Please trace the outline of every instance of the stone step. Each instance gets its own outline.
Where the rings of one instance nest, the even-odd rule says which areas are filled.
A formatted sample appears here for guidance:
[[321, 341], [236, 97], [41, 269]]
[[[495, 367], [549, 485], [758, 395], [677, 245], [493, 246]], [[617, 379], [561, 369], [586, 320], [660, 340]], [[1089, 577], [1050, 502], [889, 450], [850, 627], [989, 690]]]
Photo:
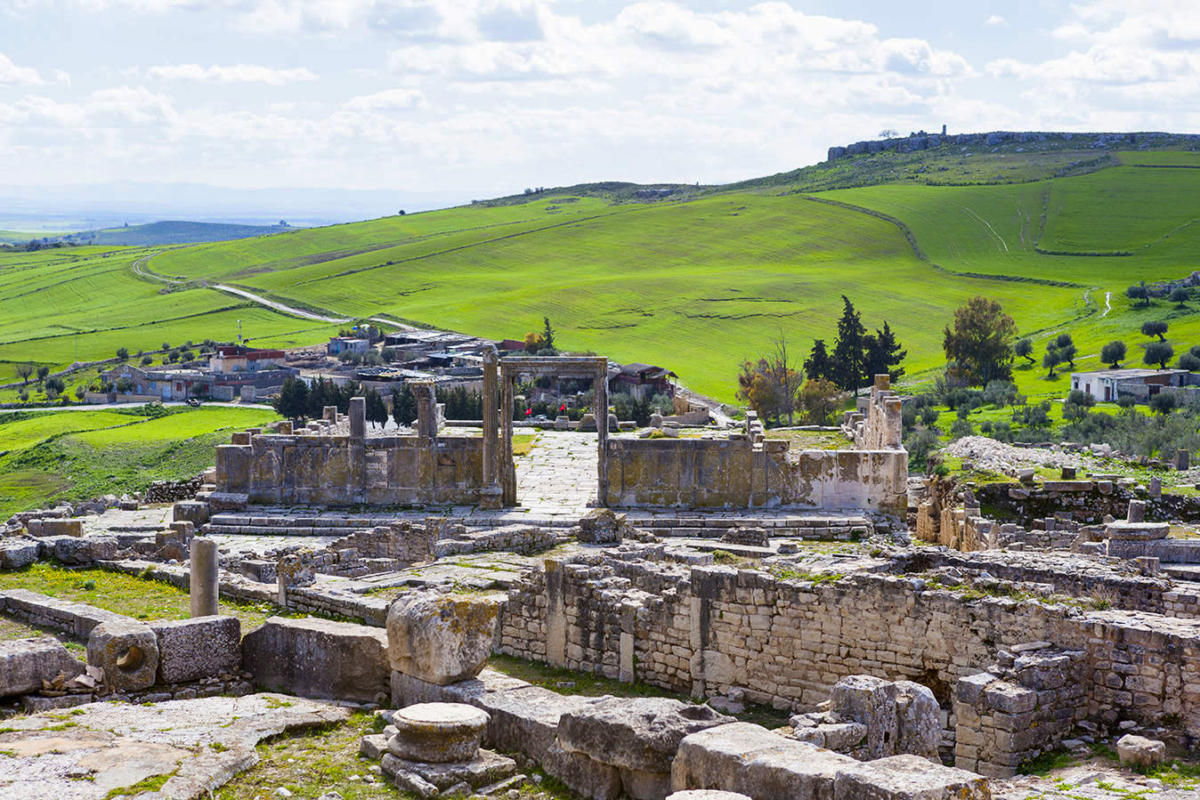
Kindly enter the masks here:
[[[631, 526], [671, 537], [716, 538], [737, 527], [761, 528], [775, 536], [802, 536], [810, 538], [847, 538], [856, 533], [872, 533], [873, 525], [866, 517], [855, 515], [724, 516], [688, 514], [673, 515], [630, 512], [625, 516]], [[375, 516], [302, 515], [222, 512], [213, 515], [203, 531], [213, 534], [269, 536], [274, 535], [342, 537], [354, 532], [388, 524], [402, 518], [421, 520], [434, 514], [424, 512]], [[550, 528], [570, 527], [578, 523], [573, 516], [542, 517], [519, 511], [497, 514], [484, 513], [461, 517], [456, 520], [470, 528], [492, 528], [516, 524]]]

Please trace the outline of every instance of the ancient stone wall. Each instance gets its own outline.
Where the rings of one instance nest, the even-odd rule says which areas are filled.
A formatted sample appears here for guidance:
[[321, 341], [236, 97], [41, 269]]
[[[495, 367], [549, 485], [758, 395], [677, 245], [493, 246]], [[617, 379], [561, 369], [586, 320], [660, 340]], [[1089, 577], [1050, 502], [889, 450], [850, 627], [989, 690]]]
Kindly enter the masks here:
[[619, 439], [609, 441], [607, 505], [617, 507], [751, 508], [782, 507], [833, 509], [868, 509], [902, 515], [906, 506], [907, 455], [906, 451], [812, 450], [792, 452], [787, 441], [767, 440], [758, 445], [745, 437], [726, 440], [700, 439]]
[[249, 444], [231, 444], [216, 447], [217, 489], [221, 493], [246, 495], [248, 502], [256, 504], [374, 505], [477, 504], [482, 483], [482, 439], [475, 437], [442, 437], [396, 436], [369, 438], [340, 435], [258, 435], [251, 436]]
[[880, 375], [865, 402], [865, 413], [849, 413], [843, 429], [858, 449], [792, 451], [788, 441], [766, 439], [757, 415], [748, 412], [745, 431], [733, 434], [727, 439], [620, 439], [607, 442], [605, 506], [620, 507], [748, 508], [779, 507], [834, 509], [869, 509], [901, 517], [907, 511], [907, 454], [901, 443], [900, 401], [889, 389], [888, 375]]
[[628, 561], [607, 556], [576, 561], [553, 561], [511, 593], [502, 618], [500, 649], [505, 653], [703, 696], [742, 688], [748, 701], [800, 709], [822, 701], [839, 678], [858, 673], [923, 682], [948, 706], [955, 682], [991, 666], [1002, 648], [1038, 640], [1085, 653], [1085, 693], [1089, 717], [1155, 724], [1165, 715], [1178, 715], [1191, 735], [1200, 735], [1200, 622], [1117, 610], [1085, 612], [1075, 608], [995, 597], [971, 597], [898, 575], [856, 574], [832, 583], [779, 578], [765, 572]]
[[1106, 515], [1123, 518], [1130, 500], [1139, 499], [1146, 503], [1145, 513], [1148, 519], [1161, 520], [1173, 519], [1200, 520], [1200, 496], [1169, 494], [1152, 495], [1108, 479], [1048, 481], [1034, 486], [1009, 482], [979, 485], [975, 490], [980, 503], [989, 510], [989, 514], [1003, 520], [1014, 520], [1026, 524], [1035, 519], [1069, 513], [1074, 520], [1083, 523], [1102, 523]]
[[1003, 664], [993, 668], [994, 672], [984, 672], [960, 680], [956, 688], [954, 705], [956, 722], [955, 766], [994, 777], [1012, 776], [1020, 765], [1057, 746], [1088, 713], [1086, 691], [1088, 677], [1084, 652], [1047, 649], [1037, 642], [1036, 650], [1002, 654]]

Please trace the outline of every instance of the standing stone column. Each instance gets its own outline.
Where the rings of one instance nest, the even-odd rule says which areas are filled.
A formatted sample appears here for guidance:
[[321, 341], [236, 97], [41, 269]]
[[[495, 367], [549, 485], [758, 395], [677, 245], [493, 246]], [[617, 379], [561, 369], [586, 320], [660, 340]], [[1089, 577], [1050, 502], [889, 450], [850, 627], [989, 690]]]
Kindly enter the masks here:
[[415, 381], [410, 384], [418, 406], [417, 429], [418, 437], [428, 440], [437, 439], [438, 427], [435, 385], [429, 381]]
[[486, 508], [498, 508], [502, 502], [502, 491], [499, 485], [498, 475], [500, 459], [497, 451], [498, 427], [497, 409], [498, 353], [494, 346], [488, 345], [483, 354], [482, 423], [482, 480], [481, 505]]
[[201, 537], [194, 537], [190, 544], [190, 579], [189, 583], [190, 609], [191, 617], [213, 616], [219, 613], [218, 603], [219, 599], [219, 565], [217, 543], [213, 540]]
[[502, 375], [501, 389], [500, 418], [499, 467], [502, 486], [502, 502], [504, 506], [516, 506], [515, 471], [513, 467], [512, 441], [513, 429], [514, 397], [513, 375]]
[[360, 504], [367, 501], [366, 452], [365, 436], [366, 424], [366, 397], [352, 397], [349, 402], [348, 414], [350, 431], [348, 446], [348, 465], [347, 486]]
[[352, 397], [349, 402], [350, 437], [356, 439], [363, 439], [365, 435], [366, 416], [365, 418], [366, 406], [366, 401], [365, 397]]
[[881, 433], [880, 443], [881, 449], [900, 449], [903, 445], [902, 401], [897, 397], [889, 397], [884, 399], [884, 429]]
[[601, 374], [594, 379], [594, 400], [598, 437], [598, 477], [596, 506], [601, 507], [607, 507], [608, 503], [607, 449], [609, 426], [608, 412], [607, 367], [606, 359], [601, 369]]
[[323, 406], [323, 420], [336, 424], [338, 420], [338, 409], [336, 405]]

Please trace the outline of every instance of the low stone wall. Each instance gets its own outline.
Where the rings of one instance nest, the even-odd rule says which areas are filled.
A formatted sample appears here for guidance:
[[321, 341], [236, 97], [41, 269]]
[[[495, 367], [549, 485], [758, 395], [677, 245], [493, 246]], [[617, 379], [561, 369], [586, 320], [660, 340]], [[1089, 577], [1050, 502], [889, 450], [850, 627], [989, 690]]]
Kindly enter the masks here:
[[216, 447], [217, 489], [222, 494], [243, 495], [253, 504], [391, 505], [478, 504], [482, 485], [482, 439], [478, 437], [442, 437], [396, 436], [367, 438], [339, 435], [258, 435], [251, 436], [249, 444], [224, 445]]
[[1100, 524], [1108, 516], [1123, 519], [1130, 500], [1138, 499], [1146, 502], [1146, 518], [1156, 520], [1181, 519], [1189, 521], [1200, 520], [1200, 497], [1189, 495], [1160, 494], [1153, 495], [1117, 481], [1104, 479], [1046, 481], [1032, 486], [1011, 482], [978, 485], [974, 491], [981, 505], [1000, 520], [1013, 520], [1028, 525], [1032, 520], [1067, 513], [1078, 523]]
[[1061, 651], [1039, 648], [1035, 650], [1000, 654], [1006, 664], [960, 680], [957, 685], [954, 707], [956, 722], [955, 765], [993, 777], [1011, 777], [1020, 765], [1054, 748], [1069, 735], [1075, 724], [1085, 719], [1088, 708], [1086, 694], [1088, 679], [1085, 655], [1082, 651]]
[[150, 484], [143, 496], [143, 501], [147, 503], [171, 503], [179, 501], [185, 501], [193, 499], [202, 486], [202, 479], [198, 476], [192, 479], [175, 481], [160, 481]]
[[763, 572], [719, 567], [692, 567], [599, 556], [574, 561], [552, 560], [511, 592], [502, 617], [500, 649], [506, 653], [706, 697], [740, 687], [749, 701], [801, 710], [823, 700], [838, 679], [857, 673], [913, 680], [930, 687], [943, 705], [948, 705], [957, 681], [993, 665], [1001, 649], [1037, 640], [1086, 653], [1084, 681], [1088, 717], [1110, 722], [1125, 718], [1156, 726], [1164, 715], [1177, 715], [1187, 735], [1200, 737], [1200, 622], [1118, 610], [1083, 612], [1076, 608], [998, 597], [973, 597], [898, 575], [856, 574], [834, 582], [782, 579]]
[[842, 451], [810, 450], [791, 452], [787, 441], [769, 439], [759, 444], [745, 437], [726, 440], [700, 439], [616, 439], [608, 441], [608, 506], [619, 507], [759, 508], [782, 507], [825, 509], [868, 509], [899, 515], [906, 508], [907, 454], [904, 450]]

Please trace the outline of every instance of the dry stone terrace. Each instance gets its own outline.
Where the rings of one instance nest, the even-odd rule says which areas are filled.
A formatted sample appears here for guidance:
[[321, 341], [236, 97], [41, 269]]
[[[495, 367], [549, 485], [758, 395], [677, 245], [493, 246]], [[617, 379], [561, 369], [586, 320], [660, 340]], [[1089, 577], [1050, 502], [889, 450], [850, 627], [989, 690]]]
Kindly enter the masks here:
[[[505, 371], [496, 363], [483, 425], [446, 425], [431, 391], [422, 391], [416, 430], [371, 432], [357, 403], [304, 426], [238, 432], [199, 479], [97, 506], [31, 511], [9, 519], [0, 542], [0, 576], [43, 560], [160, 580], [191, 592], [193, 619], [146, 620], [24, 589], [0, 589], [0, 615], [30, 637], [0, 642], [0, 697], [9, 720], [0, 734], [0, 788], [29, 793], [43, 776], [55, 797], [98, 797], [146, 779], [162, 779], [158, 797], [197, 797], [249, 766], [255, 741], [293, 726], [344, 720], [349, 707], [377, 711], [356, 756], [377, 782], [420, 797], [548, 795], [544, 774], [566, 795], [602, 800], [724, 797], [877, 800], [1067, 797], [1180, 797], [1197, 788], [1186, 767], [1172, 786], [1150, 773], [1162, 759], [1193, 759], [1200, 739], [1200, 584], [1188, 580], [1191, 542], [1167, 536], [1162, 501], [1134, 484], [1087, 490], [1125, 503], [1122, 519], [1099, 519], [1067, 499], [1049, 515], [1003, 522], [982, 516], [983, 487], [909, 480], [899, 436], [899, 401], [882, 378], [842, 426], [843, 450], [808, 450], [768, 436], [754, 416], [733, 429], [662, 422], [639, 431], [535, 430], [499, 424], [514, 374], [556, 366], [526, 359]], [[253, 631], [211, 611], [216, 597], [273, 606], [279, 612]], [[1039, 510], [1078, 493], [1061, 481], [1009, 485]], [[156, 717], [187, 714], [186, 734], [154, 734]], [[1049, 779], [1016, 775], [1030, 765], [1069, 762]], [[537, 433], [528, 453], [513, 453], [511, 432]], [[221, 715], [249, 720], [234, 731], [210, 730]], [[78, 711], [79, 730], [54, 730], [53, 721]], [[488, 664], [524, 665], [521, 679]], [[592, 363], [574, 359], [557, 366], [586, 372]], [[599, 681], [612, 697], [581, 689]], [[71, 651], [49, 633], [84, 646]], [[76, 787], [69, 776], [95, 775]]]

